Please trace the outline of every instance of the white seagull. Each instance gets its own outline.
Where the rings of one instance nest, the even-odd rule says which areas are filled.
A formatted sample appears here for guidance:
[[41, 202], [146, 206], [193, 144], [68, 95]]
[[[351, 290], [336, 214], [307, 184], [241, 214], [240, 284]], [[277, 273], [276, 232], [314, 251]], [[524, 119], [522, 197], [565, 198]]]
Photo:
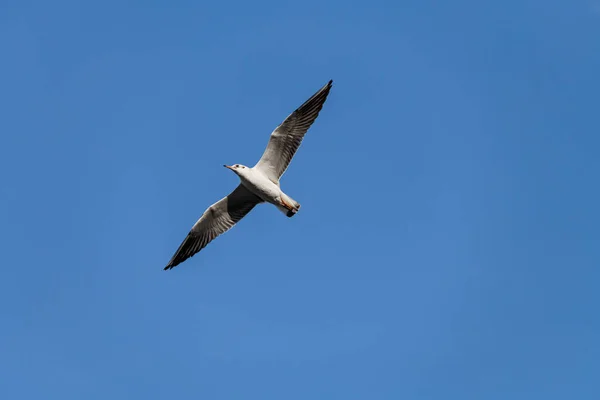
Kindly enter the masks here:
[[241, 182], [233, 192], [209, 207], [194, 225], [165, 268], [165, 270], [171, 269], [196, 254], [210, 242], [218, 236], [229, 230], [258, 204], [265, 202], [273, 204], [288, 217], [294, 216], [300, 208], [300, 204], [281, 190], [279, 181], [301, 143], [305, 134], [316, 119], [323, 106], [332, 86], [331, 80], [285, 119], [271, 134], [267, 147], [258, 163], [253, 168], [238, 164], [230, 166], [223, 165], [237, 174]]

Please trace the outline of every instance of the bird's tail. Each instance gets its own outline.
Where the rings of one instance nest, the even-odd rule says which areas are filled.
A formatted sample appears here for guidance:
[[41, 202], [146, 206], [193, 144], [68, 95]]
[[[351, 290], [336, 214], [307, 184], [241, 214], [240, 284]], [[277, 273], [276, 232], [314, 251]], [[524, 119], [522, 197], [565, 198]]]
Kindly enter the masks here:
[[282, 205], [278, 207], [287, 217], [291, 217], [295, 215], [299, 210], [300, 208], [300, 204], [296, 201], [284, 193], [282, 193], [281, 196], [281, 201]]

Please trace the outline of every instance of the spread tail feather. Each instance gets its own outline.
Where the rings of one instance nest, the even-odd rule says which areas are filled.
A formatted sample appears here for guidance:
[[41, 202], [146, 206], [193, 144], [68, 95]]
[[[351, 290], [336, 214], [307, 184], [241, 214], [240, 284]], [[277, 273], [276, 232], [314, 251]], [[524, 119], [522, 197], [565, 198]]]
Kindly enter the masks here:
[[291, 217], [295, 215], [299, 210], [300, 208], [300, 204], [296, 201], [284, 193], [282, 193], [281, 198], [281, 206], [277, 207], [288, 217]]

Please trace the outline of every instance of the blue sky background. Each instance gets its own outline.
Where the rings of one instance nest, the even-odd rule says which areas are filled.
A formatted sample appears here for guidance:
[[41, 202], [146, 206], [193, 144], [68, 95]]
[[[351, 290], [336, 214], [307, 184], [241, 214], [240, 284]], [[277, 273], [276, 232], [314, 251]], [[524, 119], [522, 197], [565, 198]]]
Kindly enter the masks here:
[[[3, 269], [0, 281], [0, 398], [10, 399], [597, 399], [600, 392], [600, 303], [599, 162], [600, 134], [600, 3], [589, 1], [371, 1], [360, 4], [344, 2], [50, 1], [1, 1], [0, 6], [0, 236]], [[274, 127], [331, 77], [335, 86], [281, 184], [303, 207], [291, 220], [271, 206], [259, 206], [236, 227], [171, 272], [161, 270], [205, 208], [237, 186], [237, 177], [221, 165], [257, 162]]]

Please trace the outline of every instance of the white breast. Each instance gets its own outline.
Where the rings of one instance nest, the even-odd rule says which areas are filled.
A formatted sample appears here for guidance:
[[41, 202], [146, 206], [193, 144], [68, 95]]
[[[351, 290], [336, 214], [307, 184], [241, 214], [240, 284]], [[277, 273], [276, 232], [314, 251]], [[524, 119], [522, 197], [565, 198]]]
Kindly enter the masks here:
[[252, 192], [265, 201], [271, 203], [277, 203], [276, 199], [281, 195], [281, 190], [279, 186], [268, 179], [268, 177], [258, 170], [252, 168], [248, 168], [246, 173], [240, 176], [242, 183]]

